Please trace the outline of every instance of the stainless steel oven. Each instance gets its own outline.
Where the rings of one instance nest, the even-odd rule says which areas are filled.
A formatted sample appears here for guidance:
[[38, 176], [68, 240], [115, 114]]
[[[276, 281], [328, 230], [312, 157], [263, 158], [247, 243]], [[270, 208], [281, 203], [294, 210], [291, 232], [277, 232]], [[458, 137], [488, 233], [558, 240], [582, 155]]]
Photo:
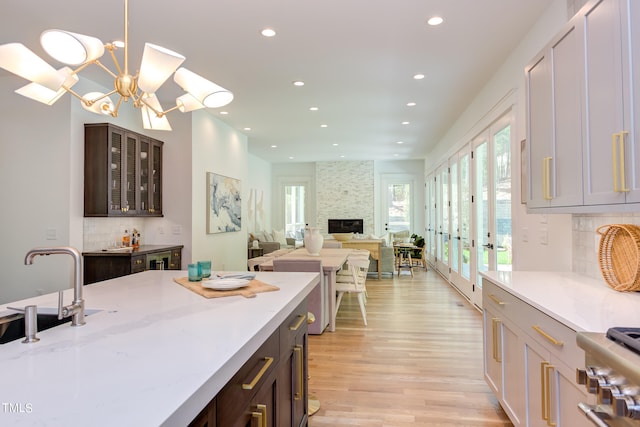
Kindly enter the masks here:
[[578, 383], [584, 385], [589, 393], [596, 395], [596, 405], [590, 405], [585, 402], [579, 403], [579, 408], [593, 425], [602, 427], [627, 426], [640, 426], [640, 328], [611, 328], [606, 334], [600, 333], [578, 333], [577, 343], [585, 352], [585, 369], [578, 369], [576, 379]]

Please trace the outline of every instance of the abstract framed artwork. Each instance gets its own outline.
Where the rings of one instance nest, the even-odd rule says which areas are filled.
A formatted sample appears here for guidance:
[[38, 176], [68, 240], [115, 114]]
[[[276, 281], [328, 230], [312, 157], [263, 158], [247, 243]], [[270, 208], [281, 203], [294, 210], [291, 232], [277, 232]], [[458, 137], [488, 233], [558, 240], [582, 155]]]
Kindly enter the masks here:
[[207, 233], [210, 234], [241, 231], [241, 184], [240, 180], [209, 172], [207, 172]]

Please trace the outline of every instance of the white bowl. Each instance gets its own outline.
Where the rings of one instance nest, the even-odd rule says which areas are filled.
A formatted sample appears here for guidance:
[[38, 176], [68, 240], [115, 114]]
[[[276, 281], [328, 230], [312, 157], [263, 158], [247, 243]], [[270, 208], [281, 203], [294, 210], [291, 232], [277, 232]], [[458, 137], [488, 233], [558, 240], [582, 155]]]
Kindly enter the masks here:
[[353, 233], [332, 233], [333, 238], [339, 241], [348, 241], [352, 239], [353, 237]]

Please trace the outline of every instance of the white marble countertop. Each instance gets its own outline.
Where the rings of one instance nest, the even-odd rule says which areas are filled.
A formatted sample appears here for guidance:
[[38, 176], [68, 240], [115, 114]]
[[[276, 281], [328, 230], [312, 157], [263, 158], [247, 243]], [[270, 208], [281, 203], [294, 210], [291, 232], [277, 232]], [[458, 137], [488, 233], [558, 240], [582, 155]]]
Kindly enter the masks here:
[[609, 287], [604, 280], [598, 280], [573, 273], [515, 271], [517, 272], [483, 272], [481, 275], [553, 318], [579, 332], [606, 332], [608, 328], [618, 326], [635, 327], [640, 326], [640, 292], [618, 292]]
[[[0, 425], [23, 426], [166, 426], [187, 425], [245, 362], [308, 294], [318, 281], [319, 274], [258, 272], [257, 279], [279, 287], [280, 291], [261, 293], [249, 299], [240, 296], [206, 299], [173, 282], [173, 277], [186, 277], [186, 271], [148, 271], [83, 287], [86, 308], [102, 310], [87, 317], [85, 326], [77, 327], [66, 324], [38, 333], [39, 343], [25, 344], [18, 340], [0, 346]], [[0, 306], [0, 314], [4, 314], [6, 306], [36, 304], [40, 307], [57, 307], [57, 294], [50, 294]], [[73, 291], [65, 291], [65, 303], [71, 302]]]

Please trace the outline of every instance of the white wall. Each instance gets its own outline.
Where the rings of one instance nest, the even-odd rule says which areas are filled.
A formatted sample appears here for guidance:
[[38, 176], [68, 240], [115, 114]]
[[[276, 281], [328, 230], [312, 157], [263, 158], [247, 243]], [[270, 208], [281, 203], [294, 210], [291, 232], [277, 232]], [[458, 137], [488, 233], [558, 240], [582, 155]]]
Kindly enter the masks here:
[[[246, 189], [248, 197], [245, 197], [248, 203], [247, 210], [243, 211], [248, 213], [246, 215], [243, 213], [243, 224], [247, 219], [246, 227], [242, 226], [247, 232], [260, 231], [272, 231], [272, 226], [271, 205], [273, 200], [272, 193], [272, 167], [270, 163], [251, 154], [248, 157], [248, 184]], [[248, 193], [253, 189], [253, 194]], [[282, 229], [282, 226], [277, 229]]]
[[[426, 171], [429, 172], [468, 142], [509, 106], [513, 108], [516, 122], [512, 161], [513, 187], [512, 223], [513, 227], [513, 261], [515, 270], [571, 271], [572, 257], [572, 228], [570, 215], [528, 215], [524, 205], [520, 204], [519, 156], [519, 141], [526, 138], [524, 70], [527, 63], [562, 27], [567, 21], [567, 0], [555, 0], [541, 18], [493, 76], [436, 146], [426, 157]], [[541, 237], [543, 233], [548, 236], [548, 244], [541, 244]]]
[[247, 270], [247, 233], [244, 221], [240, 232], [207, 234], [206, 225], [206, 214], [207, 208], [206, 199], [206, 183], [207, 171], [241, 180], [242, 204], [243, 213], [247, 210], [248, 180], [248, 146], [247, 137], [230, 127], [207, 112], [198, 111], [193, 114], [193, 147], [190, 171], [183, 171], [191, 176], [191, 202], [185, 209], [191, 208], [192, 222], [191, 230], [193, 250], [191, 261], [211, 259], [213, 270]]
[[[25, 84], [21, 79], [11, 76], [0, 78], [0, 127], [0, 199], [2, 203], [2, 220], [0, 224], [0, 267], [2, 274], [0, 285], [0, 302], [13, 301], [43, 293], [53, 292], [68, 287], [72, 282], [72, 259], [66, 256], [38, 257], [32, 266], [24, 266], [24, 258], [27, 251], [35, 246], [70, 245], [70, 195], [71, 167], [70, 152], [69, 99], [62, 100], [52, 108], [29, 100], [13, 93], [15, 89]], [[47, 230], [55, 235], [55, 239], [47, 240]]]

